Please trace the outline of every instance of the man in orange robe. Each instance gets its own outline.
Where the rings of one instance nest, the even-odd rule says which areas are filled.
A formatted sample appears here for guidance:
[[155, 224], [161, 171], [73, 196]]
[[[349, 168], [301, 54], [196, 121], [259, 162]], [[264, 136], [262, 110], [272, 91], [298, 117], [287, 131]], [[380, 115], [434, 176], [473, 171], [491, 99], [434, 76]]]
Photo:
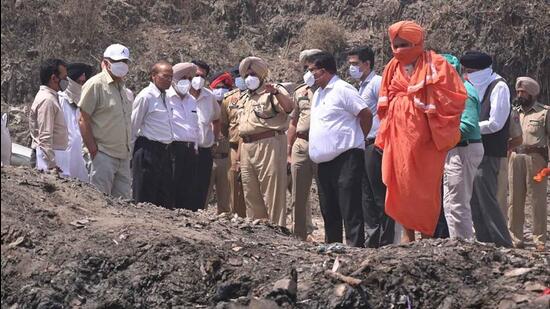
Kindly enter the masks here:
[[435, 230], [441, 208], [441, 184], [446, 153], [460, 141], [459, 125], [467, 94], [460, 77], [444, 58], [432, 51], [424, 51], [424, 32], [422, 27], [411, 21], [402, 21], [389, 26], [389, 33], [394, 57], [386, 66], [379, 95], [378, 110], [381, 123], [375, 145], [383, 151], [382, 168], [383, 181], [387, 187], [385, 210], [387, 214], [401, 224], [404, 228], [403, 242], [414, 241], [414, 232], [418, 231], [427, 236], [432, 236]]

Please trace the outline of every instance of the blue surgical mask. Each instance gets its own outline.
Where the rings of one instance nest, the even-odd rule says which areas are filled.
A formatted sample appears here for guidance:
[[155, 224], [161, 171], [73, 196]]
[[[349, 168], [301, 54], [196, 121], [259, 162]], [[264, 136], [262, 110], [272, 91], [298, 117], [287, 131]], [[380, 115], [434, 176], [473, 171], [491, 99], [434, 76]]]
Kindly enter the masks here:
[[242, 91], [246, 90], [247, 88], [246, 84], [243, 78], [239, 76], [235, 79], [235, 83], [236, 87], [240, 89]]
[[352, 78], [356, 80], [362, 79], [361, 78], [363, 74], [364, 73], [360, 70], [359, 66], [355, 65], [350, 65], [349, 69], [349, 73]]
[[215, 96], [217, 101], [222, 101], [225, 95], [229, 90], [230, 89], [224, 88], [217, 88], [212, 91], [214, 95]]

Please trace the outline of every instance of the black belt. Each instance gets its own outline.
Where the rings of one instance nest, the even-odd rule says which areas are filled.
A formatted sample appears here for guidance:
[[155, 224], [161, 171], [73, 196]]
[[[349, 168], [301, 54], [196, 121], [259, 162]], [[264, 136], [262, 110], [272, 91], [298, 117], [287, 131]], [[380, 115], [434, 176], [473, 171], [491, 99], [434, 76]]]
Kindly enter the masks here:
[[172, 143], [168, 143], [168, 144], [157, 141], [151, 140], [145, 137], [141, 136], [139, 136], [136, 140], [134, 149], [146, 147], [152, 149], [163, 151], [170, 151], [173, 145]]
[[368, 146], [374, 143], [375, 142], [375, 138], [368, 138], [366, 139], [365, 140], [365, 146]]
[[309, 130], [308, 130], [304, 132], [297, 132], [297, 138], [298, 138], [308, 141], [309, 139]]
[[230, 142], [230, 148], [234, 150], [238, 150], [239, 143], [237, 142]]
[[483, 141], [480, 139], [468, 139], [463, 141], [462, 141], [457, 144], [456, 147], [464, 147], [470, 145], [468, 144], [480, 143]]
[[195, 143], [194, 142], [178, 141], [174, 141], [173, 144], [179, 146], [183, 146], [187, 148], [193, 148], [195, 147]]
[[212, 156], [215, 159], [223, 159], [228, 158], [228, 153], [213, 153]]

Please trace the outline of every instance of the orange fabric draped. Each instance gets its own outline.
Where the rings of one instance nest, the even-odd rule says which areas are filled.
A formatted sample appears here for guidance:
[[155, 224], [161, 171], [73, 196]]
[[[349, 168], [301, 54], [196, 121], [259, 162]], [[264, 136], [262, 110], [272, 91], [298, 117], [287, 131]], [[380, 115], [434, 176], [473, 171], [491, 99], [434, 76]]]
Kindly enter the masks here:
[[383, 181], [387, 187], [385, 210], [387, 214], [408, 229], [416, 230], [428, 235], [433, 235], [441, 209], [441, 184], [445, 158], [448, 150], [455, 146], [460, 140], [459, 125], [467, 95], [463, 82], [452, 66], [441, 56], [431, 51], [424, 51], [416, 62], [414, 71], [409, 78], [402, 65], [394, 58], [388, 63], [384, 71], [378, 104], [378, 115], [381, 122], [375, 145], [383, 149], [382, 170]]

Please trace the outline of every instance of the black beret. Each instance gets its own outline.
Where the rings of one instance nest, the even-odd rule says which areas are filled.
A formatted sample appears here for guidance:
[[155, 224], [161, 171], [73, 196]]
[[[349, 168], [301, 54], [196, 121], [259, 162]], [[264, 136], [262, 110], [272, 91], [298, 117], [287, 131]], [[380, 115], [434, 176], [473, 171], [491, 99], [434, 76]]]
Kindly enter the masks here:
[[490, 67], [492, 63], [492, 57], [487, 54], [482, 52], [476, 51], [468, 51], [461, 57], [460, 61], [461, 65], [467, 68], [481, 70]]
[[75, 81], [83, 74], [85, 74], [86, 78], [86, 80], [90, 78], [91, 77], [93, 72], [93, 68], [90, 65], [82, 63], [70, 63], [67, 67], [67, 71], [68, 77], [69, 77], [74, 81]]

